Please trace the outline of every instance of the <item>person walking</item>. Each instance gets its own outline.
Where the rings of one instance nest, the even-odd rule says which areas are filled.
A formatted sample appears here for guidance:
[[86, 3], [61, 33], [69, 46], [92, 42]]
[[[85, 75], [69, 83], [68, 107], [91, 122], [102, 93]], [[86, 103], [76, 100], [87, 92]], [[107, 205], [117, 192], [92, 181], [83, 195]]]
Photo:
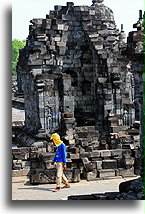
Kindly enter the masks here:
[[70, 188], [70, 185], [66, 177], [63, 172], [63, 169], [67, 168], [66, 167], [66, 148], [65, 144], [61, 140], [59, 134], [55, 133], [53, 135], [52, 133], [50, 140], [54, 140], [53, 141], [56, 146], [56, 153], [54, 158], [52, 162], [52, 163], [56, 165], [57, 172], [56, 179], [56, 187], [53, 191], [53, 192], [57, 192], [60, 191], [61, 187], [61, 184], [63, 181], [64, 185], [62, 188]]

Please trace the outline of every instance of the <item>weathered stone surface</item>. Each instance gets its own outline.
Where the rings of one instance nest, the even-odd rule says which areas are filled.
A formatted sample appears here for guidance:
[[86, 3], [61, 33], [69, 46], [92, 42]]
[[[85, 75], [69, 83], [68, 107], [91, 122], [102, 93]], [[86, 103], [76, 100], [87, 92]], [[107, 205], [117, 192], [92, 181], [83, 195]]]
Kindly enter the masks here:
[[96, 168], [97, 170], [102, 169], [102, 161], [96, 161]]
[[111, 151], [107, 150], [101, 150], [100, 153], [101, 157], [110, 157], [111, 155]]
[[89, 158], [100, 157], [100, 152], [98, 151], [91, 151], [93, 152], [89, 152], [88, 156]]
[[22, 169], [18, 170], [12, 170], [12, 177], [16, 177], [29, 176], [30, 174], [30, 170], [28, 169]]
[[87, 181], [93, 181], [97, 180], [97, 171], [93, 170], [95, 171], [90, 172], [86, 172], [85, 170], [83, 173], [84, 178], [85, 177]]
[[113, 169], [100, 169], [102, 170], [98, 170], [98, 176], [101, 178], [105, 178], [114, 177], [115, 175], [115, 170]]
[[134, 167], [127, 169], [122, 169], [124, 168], [120, 169], [119, 167], [119, 175], [123, 176], [124, 177], [131, 177], [135, 176], [134, 173]]
[[43, 184], [47, 183], [45, 184], [50, 183], [55, 183], [56, 181], [56, 169], [37, 169], [33, 170], [33, 174], [31, 170], [30, 178], [30, 183], [34, 184], [45, 183]]
[[102, 163], [102, 168], [105, 169], [116, 169], [117, 167], [117, 161], [115, 160], [103, 160]]
[[122, 149], [118, 150], [120, 149], [114, 149], [116, 150], [111, 150], [111, 156], [116, 157], [117, 156], [121, 156], [122, 154]]

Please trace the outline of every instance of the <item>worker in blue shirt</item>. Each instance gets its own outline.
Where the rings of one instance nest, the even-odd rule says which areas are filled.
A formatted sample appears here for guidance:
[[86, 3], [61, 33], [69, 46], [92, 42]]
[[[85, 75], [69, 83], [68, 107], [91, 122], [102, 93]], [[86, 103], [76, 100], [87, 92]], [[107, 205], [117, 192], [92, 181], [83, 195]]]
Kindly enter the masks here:
[[57, 172], [56, 183], [56, 187], [53, 191], [53, 192], [57, 192], [61, 189], [61, 183], [63, 182], [65, 184], [62, 188], [70, 188], [70, 185], [66, 177], [63, 172], [63, 169], [67, 168], [66, 167], [66, 148], [65, 144], [61, 141], [59, 134], [56, 133], [52, 134], [52, 135], [50, 139], [53, 140], [54, 144], [55, 144], [57, 149], [56, 148], [56, 153], [54, 159], [53, 158], [53, 163], [57, 164], [56, 165]]

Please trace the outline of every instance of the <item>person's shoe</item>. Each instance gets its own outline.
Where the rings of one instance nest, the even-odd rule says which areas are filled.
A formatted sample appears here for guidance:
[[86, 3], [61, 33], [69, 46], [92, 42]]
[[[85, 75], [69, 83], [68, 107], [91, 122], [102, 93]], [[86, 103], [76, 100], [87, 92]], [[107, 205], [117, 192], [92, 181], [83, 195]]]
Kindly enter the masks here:
[[53, 191], [52, 189], [52, 192], [56, 192], [60, 191], [60, 187], [56, 187]]
[[70, 184], [66, 184], [61, 188], [70, 188]]

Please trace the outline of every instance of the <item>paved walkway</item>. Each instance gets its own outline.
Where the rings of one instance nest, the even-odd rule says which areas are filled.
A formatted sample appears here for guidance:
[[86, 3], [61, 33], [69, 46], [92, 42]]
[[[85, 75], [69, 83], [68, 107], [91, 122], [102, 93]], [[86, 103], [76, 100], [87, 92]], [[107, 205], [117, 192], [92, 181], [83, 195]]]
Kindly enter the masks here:
[[[55, 188], [55, 184], [52, 184], [32, 185], [28, 183], [30, 182], [25, 180], [25, 182], [19, 178], [13, 178], [12, 189], [12, 200], [67, 200], [68, 196], [73, 195], [81, 195], [94, 194], [109, 192], [118, 192], [120, 188], [118, 188], [120, 183], [125, 181], [134, 179], [137, 177], [132, 177], [134, 178], [116, 179], [107, 180], [89, 181], [90, 182], [83, 180], [78, 183], [72, 183], [70, 189], [62, 189], [58, 192], [53, 192], [51, 191]], [[16, 183], [18, 182], [18, 179], [20, 183]]]

